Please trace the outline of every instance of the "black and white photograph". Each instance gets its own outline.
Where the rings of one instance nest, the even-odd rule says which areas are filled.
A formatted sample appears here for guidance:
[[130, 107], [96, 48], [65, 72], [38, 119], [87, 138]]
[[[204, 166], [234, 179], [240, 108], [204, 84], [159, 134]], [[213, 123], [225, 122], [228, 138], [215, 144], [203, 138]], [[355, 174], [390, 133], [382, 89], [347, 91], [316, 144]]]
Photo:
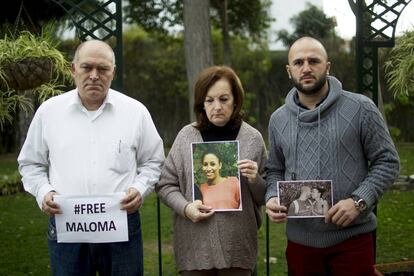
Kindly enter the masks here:
[[279, 181], [277, 182], [280, 204], [287, 207], [287, 212], [288, 218], [305, 218], [324, 217], [333, 205], [332, 194], [332, 184], [331, 180], [304, 180], [302, 181]]

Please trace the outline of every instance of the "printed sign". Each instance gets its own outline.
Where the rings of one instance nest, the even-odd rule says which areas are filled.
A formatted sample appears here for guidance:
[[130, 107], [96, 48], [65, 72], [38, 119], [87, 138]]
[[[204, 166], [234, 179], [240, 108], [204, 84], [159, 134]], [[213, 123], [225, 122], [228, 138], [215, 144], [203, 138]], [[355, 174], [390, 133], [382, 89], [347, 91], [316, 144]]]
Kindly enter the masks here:
[[126, 211], [120, 209], [120, 201], [126, 195], [123, 193], [116, 193], [116, 194], [93, 196], [71, 196], [55, 195], [54, 200], [60, 207], [63, 213], [55, 215], [57, 237], [57, 241], [63, 243], [82, 242], [93, 243], [116, 242], [128, 241], [128, 228], [127, 215]]

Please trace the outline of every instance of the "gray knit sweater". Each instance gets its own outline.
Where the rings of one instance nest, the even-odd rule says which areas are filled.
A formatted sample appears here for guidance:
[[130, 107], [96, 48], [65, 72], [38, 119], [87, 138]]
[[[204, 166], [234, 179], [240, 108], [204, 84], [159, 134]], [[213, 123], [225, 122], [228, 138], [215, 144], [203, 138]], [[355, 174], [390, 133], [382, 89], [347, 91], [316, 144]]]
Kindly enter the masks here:
[[[174, 249], [177, 267], [178, 271], [187, 270], [193, 270], [236, 267], [252, 270], [256, 262], [257, 250], [257, 229], [260, 223], [260, 217], [259, 206], [263, 204], [266, 187], [266, 183], [263, 177], [258, 177], [257, 183], [249, 184], [246, 178], [241, 177], [242, 200], [243, 211], [217, 212], [211, 217], [203, 221], [194, 223], [185, 217], [184, 208], [192, 199], [191, 142], [202, 142], [203, 140], [199, 131], [191, 125], [187, 125], [178, 134], [164, 164], [159, 183], [155, 188], [161, 200], [173, 210], [174, 228]], [[267, 154], [261, 133], [243, 121], [236, 140], [240, 141], [240, 158], [257, 161], [260, 174], [264, 172]]]
[[269, 158], [266, 166], [267, 170], [267, 184], [266, 201], [272, 197], [277, 196], [277, 181], [284, 180], [292, 180], [292, 173], [296, 174], [297, 180], [309, 180], [318, 178], [332, 180], [334, 204], [340, 200], [348, 198], [354, 195], [364, 199], [370, 210], [358, 216], [352, 224], [344, 228], [339, 228], [333, 224], [325, 224], [324, 220], [319, 218], [305, 219], [289, 219], [286, 228], [288, 240], [307, 246], [323, 248], [337, 244], [355, 235], [372, 231], [376, 228], [376, 217], [371, 211], [388, 187], [394, 182], [399, 172], [399, 157], [383, 119], [374, 103], [368, 97], [342, 90], [342, 85], [335, 77], [329, 77], [329, 93], [326, 99], [315, 110], [307, 110], [299, 107], [295, 100], [297, 92], [295, 88], [289, 92], [286, 98], [286, 103], [272, 114], [269, 124]]

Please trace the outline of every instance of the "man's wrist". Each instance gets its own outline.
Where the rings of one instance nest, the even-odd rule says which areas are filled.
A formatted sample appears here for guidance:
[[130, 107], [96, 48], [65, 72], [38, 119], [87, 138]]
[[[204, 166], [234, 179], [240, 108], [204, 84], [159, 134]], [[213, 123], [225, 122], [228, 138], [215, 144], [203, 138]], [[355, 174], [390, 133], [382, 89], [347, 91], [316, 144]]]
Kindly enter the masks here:
[[278, 200], [278, 196], [276, 195], [271, 195], [273, 196], [266, 197], [266, 203], [275, 198], [277, 200]]
[[367, 204], [365, 200], [357, 196], [352, 196], [352, 198], [354, 202], [354, 206], [355, 208], [359, 213], [363, 213], [367, 208]]

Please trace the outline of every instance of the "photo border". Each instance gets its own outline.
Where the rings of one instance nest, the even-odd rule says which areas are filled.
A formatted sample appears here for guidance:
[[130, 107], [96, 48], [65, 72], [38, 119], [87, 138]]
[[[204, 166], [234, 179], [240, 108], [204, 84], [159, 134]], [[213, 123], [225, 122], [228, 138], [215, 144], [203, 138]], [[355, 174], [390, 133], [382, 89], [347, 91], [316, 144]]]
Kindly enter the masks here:
[[[201, 145], [216, 145], [223, 144], [227, 143], [236, 144], [237, 152], [236, 151], [237, 159], [233, 161], [237, 164], [237, 163], [240, 159], [240, 144], [238, 140], [231, 140], [229, 141], [220, 141], [198, 142], [192, 142], [191, 145], [191, 161], [192, 169], [191, 167], [192, 173], [192, 198], [194, 202], [195, 200], [195, 186], [196, 184], [195, 177], [196, 171], [195, 173], [194, 162], [195, 162], [194, 157], [194, 150], [195, 148], [200, 146]], [[240, 201], [239, 208], [230, 209], [224, 208], [216, 209], [212, 209], [215, 211], [242, 211], [243, 209], [242, 199], [241, 184], [240, 170], [238, 168], [237, 171], [237, 175], [234, 176], [237, 177], [239, 185]]]
[[[289, 181], [277, 181], [277, 190], [279, 197], [279, 203], [289, 209], [289, 205], [298, 197], [294, 197], [288, 196], [286, 192], [283, 191], [287, 189], [282, 187], [287, 185], [292, 186], [297, 186], [295, 195], [300, 194], [300, 190], [302, 186], [308, 186], [312, 188], [315, 186], [322, 186], [326, 188], [328, 195], [326, 199], [328, 206], [328, 210], [334, 205], [333, 198], [333, 193], [332, 180], [293, 180]], [[308, 215], [304, 216], [292, 215], [287, 215], [288, 218], [321, 218], [326, 217], [323, 215]], [[285, 212], [288, 213], [288, 211]]]

